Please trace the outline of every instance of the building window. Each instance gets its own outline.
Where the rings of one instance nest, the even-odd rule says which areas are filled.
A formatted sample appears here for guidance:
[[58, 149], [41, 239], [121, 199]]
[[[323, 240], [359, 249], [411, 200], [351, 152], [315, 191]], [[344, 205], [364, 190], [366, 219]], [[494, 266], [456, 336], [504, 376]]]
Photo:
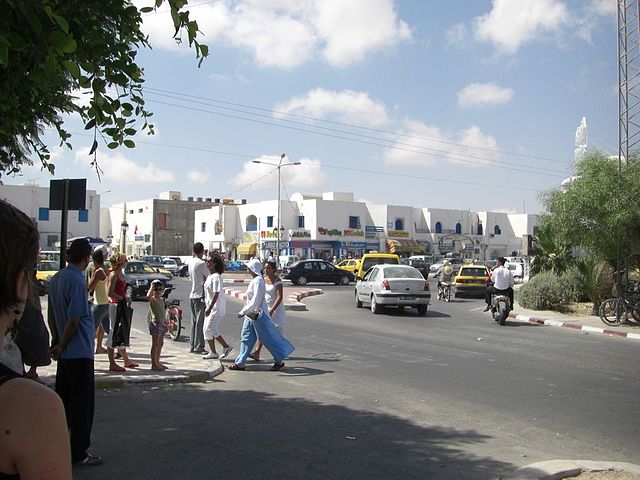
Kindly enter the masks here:
[[395, 223], [395, 230], [404, 230], [404, 219], [402, 218], [396, 218]]
[[133, 214], [134, 212], [133, 208], [132, 210], [129, 210], [128, 212], [129, 214]]
[[49, 221], [49, 209], [45, 207], [41, 207], [39, 208], [38, 219], [40, 221]]
[[435, 233], [442, 233], [442, 226], [440, 222], [436, 222], [435, 227]]
[[200, 232], [206, 232], [206, 222], [201, 222], [200, 228], [201, 228]]
[[150, 242], [151, 240], [151, 234], [145, 234], [144, 237], [144, 242]]
[[79, 210], [78, 213], [78, 221], [80, 222], [84, 222], [84, 223], [88, 222], [88, 210]]
[[461, 234], [462, 232], [462, 227], [460, 223], [458, 222], [455, 227], [455, 233], [457, 234]]
[[349, 228], [352, 229], [359, 229], [361, 228], [360, 217], [358, 216], [349, 216]]
[[138, 208], [138, 213], [143, 213], [144, 210], [141, 208], [139, 210]]
[[258, 231], [257, 230], [257, 217], [254, 215], [249, 215], [246, 219], [246, 226], [245, 231], [250, 232]]
[[480, 223], [478, 224], [477, 233], [479, 235], [483, 235], [483, 227], [482, 223]]
[[267, 216], [267, 228], [273, 228], [273, 221], [274, 217], [272, 216]]
[[494, 229], [494, 233], [495, 235], [499, 235], [501, 234], [501, 230], [499, 226], [500, 225], [495, 225]]
[[165, 230], [167, 227], [167, 213], [157, 213], [157, 229], [160, 230]]
[[304, 216], [298, 216], [298, 228], [304, 228], [305, 226]]

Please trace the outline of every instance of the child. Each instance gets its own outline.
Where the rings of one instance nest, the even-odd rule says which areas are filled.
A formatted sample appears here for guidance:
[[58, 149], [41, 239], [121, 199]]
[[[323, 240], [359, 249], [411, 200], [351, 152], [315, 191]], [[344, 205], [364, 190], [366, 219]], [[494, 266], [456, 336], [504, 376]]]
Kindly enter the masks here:
[[164, 341], [164, 335], [166, 331], [165, 320], [165, 302], [162, 293], [164, 289], [162, 282], [159, 280], [154, 280], [151, 284], [147, 294], [147, 298], [149, 302], [149, 307], [148, 320], [149, 332], [152, 337], [152, 344], [150, 353], [152, 365], [151, 369], [158, 371], [166, 370], [168, 367], [160, 363], [160, 357], [161, 351]]
[[[206, 281], [204, 286], [205, 300], [205, 320], [203, 330], [204, 337], [210, 348], [210, 352], [204, 355], [202, 359], [222, 359], [228, 356], [233, 347], [229, 345], [221, 334], [220, 329], [221, 322], [226, 312], [226, 303], [221, 275], [224, 270], [224, 261], [218, 256], [212, 256], [207, 259], [206, 264], [210, 274]], [[216, 339], [220, 343], [223, 348], [223, 352], [218, 357], [215, 344]]]

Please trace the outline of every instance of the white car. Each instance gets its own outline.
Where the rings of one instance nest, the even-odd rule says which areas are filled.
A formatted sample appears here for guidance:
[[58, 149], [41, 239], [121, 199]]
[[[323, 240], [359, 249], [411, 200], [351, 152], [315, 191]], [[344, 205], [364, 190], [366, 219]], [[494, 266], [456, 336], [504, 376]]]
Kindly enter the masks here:
[[163, 258], [163, 264], [162, 268], [163, 268], [169, 271], [174, 275], [177, 275], [180, 268], [176, 261], [170, 258]]
[[357, 281], [355, 288], [355, 306], [360, 309], [364, 303], [369, 304], [372, 312], [376, 314], [380, 313], [385, 306], [405, 307], [415, 307], [420, 315], [426, 315], [431, 296], [429, 288], [429, 283], [415, 267], [403, 265], [380, 264], [372, 267], [368, 270], [362, 279]]

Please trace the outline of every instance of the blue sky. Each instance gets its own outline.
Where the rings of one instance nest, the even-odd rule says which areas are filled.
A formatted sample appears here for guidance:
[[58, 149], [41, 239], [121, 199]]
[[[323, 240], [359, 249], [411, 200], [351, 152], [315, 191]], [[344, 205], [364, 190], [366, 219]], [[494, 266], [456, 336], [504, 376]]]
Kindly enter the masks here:
[[[253, 201], [276, 198], [277, 180], [274, 169], [250, 160], [277, 161], [281, 153], [302, 165], [283, 168], [283, 197], [295, 192], [352, 191], [357, 200], [412, 206], [535, 213], [540, 211], [539, 192], [555, 187], [572, 172], [575, 130], [583, 116], [587, 118], [590, 146], [617, 153], [617, 107], [616, 0], [260, 0], [192, 0], [191, 14], [198, 22], [212, 53], [199, 69], [191, 50], [171, 40], [171, 22], [164, 8], [143, 17], [153, 46], [138, 57], [146, 72], [146, 105], [153, 111], [157, 135], [137, 137], [137, 148], [112, 151], [101, 145], [98, 157], [105, 174], [100, 183], [90, 168], [87, 154], [92, 139], [84, 134], [78, 118], [69, 118], [66, 125], [73, 135], [74, 150], [54, 149], [57, 178], [87, 177], [90, 188], [105, 192], [103, 204], [154, 197], [159, 192], [178, 189], [186, 196], [247, 199]], [[5, 183], [21, 183], [29, 179], [46, 186], [50, 176], [34, 167], [25, 169], [22, 176], [4, 178]], [[151, 4], [151, 0], [139, 0], [137, 6]]]

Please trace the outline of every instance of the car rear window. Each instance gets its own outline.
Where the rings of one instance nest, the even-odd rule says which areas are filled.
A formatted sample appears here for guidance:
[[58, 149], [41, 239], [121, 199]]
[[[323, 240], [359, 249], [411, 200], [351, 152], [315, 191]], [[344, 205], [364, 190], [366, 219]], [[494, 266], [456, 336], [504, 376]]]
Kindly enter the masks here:
[[366, 271], [373, 266], [379, 264], [398, 264], [398, 259], [393, 257], [371, 257], [364, 260], [362, 267], [362, 271]]
[[465, 276], [488, 276], [487, 271], [483, 268], [465, 268], [461, 271], [460, 275]]
[[413, 267], [401, 266], [391, 268], [384, 268], [384, 277], [388, 279], [393, 278], [410, 278], [423, 279], [422, 274]]

